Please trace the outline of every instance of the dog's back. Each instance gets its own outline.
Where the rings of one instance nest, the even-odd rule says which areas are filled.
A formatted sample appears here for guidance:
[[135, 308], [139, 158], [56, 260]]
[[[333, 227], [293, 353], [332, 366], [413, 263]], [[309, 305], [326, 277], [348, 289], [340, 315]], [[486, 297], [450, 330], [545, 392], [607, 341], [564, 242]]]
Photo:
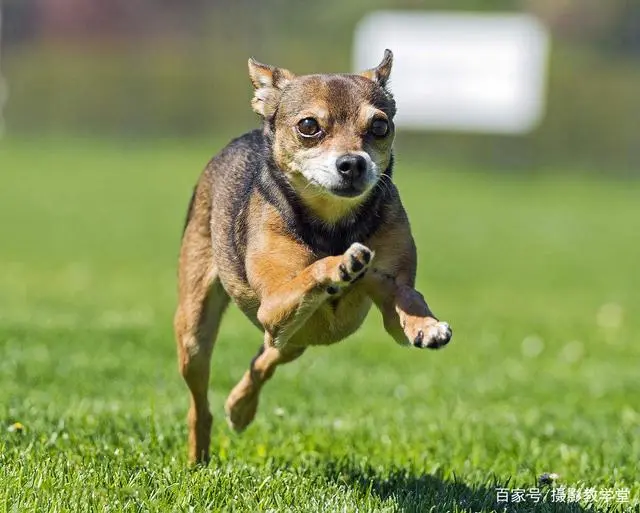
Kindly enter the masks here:
[[263, 163], [268, 154], [264, 136], [260, 130], [252, 130], [233, 140], [215, 156], [210, 161], [201, 175], [193, 194], [187, 216], [187, 226], [195, 216], [200, 232], [209, 238], [216, 270], [225, 288], [244, 310], [245, 304], [249, 311], [245, 311], [254, 322], [257, 306], [254, 293], [250, 289], [246, 276], [245, 261], [249, 224], [250, 208]]

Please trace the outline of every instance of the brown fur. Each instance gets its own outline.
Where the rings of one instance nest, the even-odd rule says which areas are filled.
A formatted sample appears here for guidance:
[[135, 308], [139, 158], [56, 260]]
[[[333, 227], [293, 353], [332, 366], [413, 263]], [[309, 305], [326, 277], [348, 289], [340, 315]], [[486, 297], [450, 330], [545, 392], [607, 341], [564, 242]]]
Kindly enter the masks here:
[[[249, 133], [231, 143], [208, 164], [195, 189], [185, 229], [179, 263], [179, 302], [175, 318], [179, 367], [191, 393], [189, 416], [189, 457], [192, 462], [208, 461], [211, 418], [207, 397], [211, 353], [220, 321], [230, 298], [264, 334], [261, 350], [225, 403], [228, 421], [238, 431], [244, 430], [255, 416], [260, 390], [278, 365], [299, 357], [309, 345], [332, 344], [353, 333], [362, 324], [373, 302], [382, 311], [385, 329], [401, 344], [435, 348], [446, 344], [452, 335], [449, 327], [434, 317], [421, 294], [415, 291], [416, 252], [407, 217], [391, 179], [395, 105], [386, 85], [391, 67], [391, 53], [387, 52], [381, 65], [360, 75], [317, 75], [297, 77], [291, 72], [249, 61], [249, 70], [255, 93], [252, 106], [264, 119], [263, 131]], [[309, 177], [327, 156], [360, 153], [370, 157], [367, 172], [378, 169], [378, 175], [346, 198], [335, 194]], [[301, 118], [313, 117], [323, 132], [316, 138], [303, 137], [295, 129]], [[388, 123], [389, 131], [384, 137], [370, 135], [372, 121], [382, 119]]]

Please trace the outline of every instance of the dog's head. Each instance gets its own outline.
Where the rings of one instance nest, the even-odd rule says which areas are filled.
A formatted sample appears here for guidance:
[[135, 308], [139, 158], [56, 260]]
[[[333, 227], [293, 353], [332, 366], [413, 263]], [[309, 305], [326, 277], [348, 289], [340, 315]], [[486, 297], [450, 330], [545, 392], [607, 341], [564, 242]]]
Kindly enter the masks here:
[[325, 220], [332, 221], [340, 217], [359, 204], [376, 185], [391, 161], [395, 131], [394, 127], [395, 103], [387, 87], [392, 64], [392, 53], [386, 49], [382, 62], [375, 68], [353, 75], [332, 74], [296, 76], [289, 71], [249, 60], [249, 74], [254, 87], [253, 109], [264, 118], [266, 129], [270, 132], [274, 160], [302, 199]]

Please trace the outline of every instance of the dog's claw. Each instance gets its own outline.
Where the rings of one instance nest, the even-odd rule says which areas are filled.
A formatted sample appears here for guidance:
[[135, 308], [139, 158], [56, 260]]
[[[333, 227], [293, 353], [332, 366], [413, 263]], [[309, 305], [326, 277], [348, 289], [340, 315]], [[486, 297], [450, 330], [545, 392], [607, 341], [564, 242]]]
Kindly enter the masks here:
[[452, 331], [448, 323], [444, 322], [438, 322], [427, 328], [426, 332], [420, 330], [414, 340], [413, 345], [421, 348], [438, 349], [448, 344], [452, 337]]

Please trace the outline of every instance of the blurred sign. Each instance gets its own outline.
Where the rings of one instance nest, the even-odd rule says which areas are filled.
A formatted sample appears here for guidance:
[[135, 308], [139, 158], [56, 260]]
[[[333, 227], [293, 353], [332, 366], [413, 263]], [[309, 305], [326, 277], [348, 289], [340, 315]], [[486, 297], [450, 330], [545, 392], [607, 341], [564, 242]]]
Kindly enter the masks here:
[[532, 16], [521, 14], [438, 13], [381, 11], [372, 13], [360, 22], [355, 33], [354, 62], [357, 71], [374, 67], [381, 60], [385, 47], [394, 52], [394, 63], [391, 76], [390, 87], [398, 103], [397, 126], [405, 128], [500, 133], [525, 133], [536, 127], [544, 112], [546, 85], [546, 65], [549, 37], [545, 28]]

